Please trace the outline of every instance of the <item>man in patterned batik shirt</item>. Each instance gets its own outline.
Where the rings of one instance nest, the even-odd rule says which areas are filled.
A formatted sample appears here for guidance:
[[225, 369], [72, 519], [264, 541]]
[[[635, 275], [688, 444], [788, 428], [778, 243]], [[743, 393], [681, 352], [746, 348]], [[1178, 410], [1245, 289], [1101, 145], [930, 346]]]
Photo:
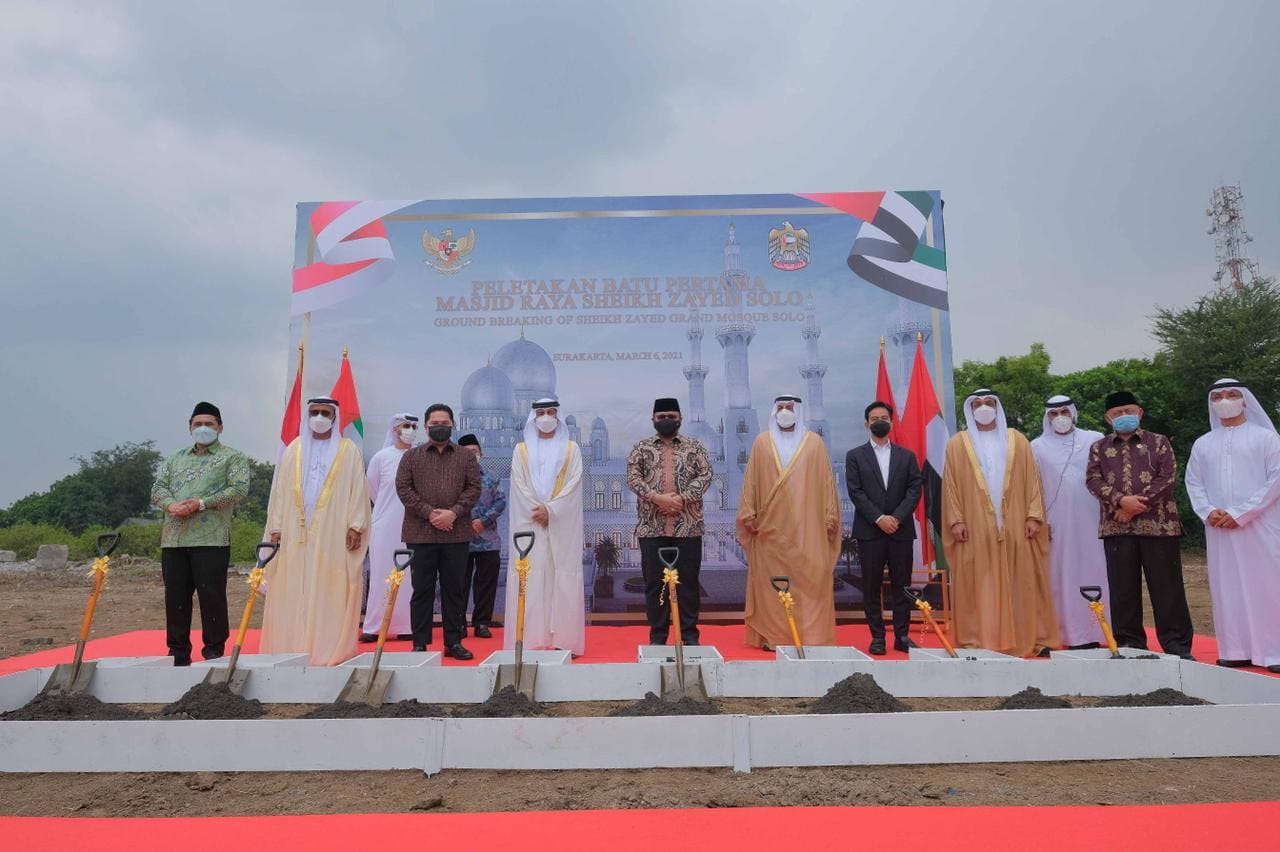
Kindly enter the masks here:
[[671, 618], [670, 607], [663, 593], [663, 565], [657, 554], [661, 547], [677, 547], [680, 553], [675, 565], [679, 574], [678, 597], [681, 637], [686, 644], [700, 644], [698, 621], [700, 607], [699, 582], [704, 529], [703, 496], [712, 481], [712, 468], [706, 448], [697, 439], [679, 435], [681, 416], [678, 401], [672, 397], [655, 400], [653, 410], [654, 436], [640, 440], [629, 453], [627, 465], [627, 485], [637, 496], [638, 521], [636, 533], [640, 549], [651, 645], [667, 644]]
[[230, 553], [232, 512], [235, 505], [246, 499], [251, 478], [247, 456], [219, 442], [223, 427], [219, 409], [209, 402], [197, 403], [188, 422], [192, 443], [168, 457], [161, 466], [151, 494], [151, 502], [166, 513], [161, 534], [161, 564], [165, 595], [167, 646], [176, 666], [190, 666], [192, 649], [190, 638], [193, 591], [198, 597], [202, 622], [203, 660], [223, 657], [229, 628], [226, 587]]
[[1145, 573], [1158, 639], [1164, 652], [1190, 659], [1193, 629], [1184, 587], [1179, 544], [1183, 530], [1174, 496], [1177, 464], [1169, 438], [1138, 428], [1144, 412], [1132, 392], [1118, 391], [1105, 397], [1105, 418], [1113, 431], [1091, 445], [1085, 483], [1100, 505], [1099, 537], [1103, 539], [1111, 607], [1111, 622], [1118, 645], [1146, 650], [1147, 640], [1142, 618], [1142, 580]]

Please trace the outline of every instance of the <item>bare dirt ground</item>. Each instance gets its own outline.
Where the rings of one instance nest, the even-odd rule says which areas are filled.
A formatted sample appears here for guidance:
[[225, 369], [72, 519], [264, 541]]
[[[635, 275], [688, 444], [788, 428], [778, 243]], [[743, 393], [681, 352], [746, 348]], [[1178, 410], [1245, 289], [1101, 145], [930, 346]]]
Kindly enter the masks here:
[[[1280, 799], [1280, 758], [1224, 758], [1101, 762], [867, 767], [759, 770], [743, 775], [724, 770], [555, 771], [543, 772], [448, 771], [430, 779], [415, 771], [300, 773], [0, 774], [0, 814], [31, 816], [190, 816], [434, 811], [466, 811], [820, 805], [1028, 805], [1151, 804]], [[52, 573], [0, 573], [0, 658], [70, 643], [84, 607], [89, 583], [83, 570]], [[94, 620], [95, 636], [162, 626], [163, 604], [158, 565], [116, 563]], [[1203, 555], [1184, 555], [1188, 600], [1198, 633], [1213, 633]], [[910, 699], [907, 703], [918, 709], [977, 709], [991, 703], [984, 700]], [[242, 577], [232, 577], [228, 590], [231, 613], [240, 611], [248, 591]], [[726, 701], [727, 713], [751, 708]], [[279, 713], [305, 712], [302, 704]], [[599, 701], [602, 713], [615, 704]]]

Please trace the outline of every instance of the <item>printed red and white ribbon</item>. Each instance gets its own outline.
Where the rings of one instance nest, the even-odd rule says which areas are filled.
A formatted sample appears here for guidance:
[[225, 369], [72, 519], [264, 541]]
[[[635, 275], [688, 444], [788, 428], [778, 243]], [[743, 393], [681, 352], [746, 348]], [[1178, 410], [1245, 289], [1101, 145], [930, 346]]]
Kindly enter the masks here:
[[395, 260], [382, 217], [416, 203], [416, 201], [324, 202], [310, 216], [310, 226], [315, 238], [317, 262], [295, 269], [293, 275], [291, 314], [295, 316], [330, 307], [369, 289], [384, 281], [394, 272]]

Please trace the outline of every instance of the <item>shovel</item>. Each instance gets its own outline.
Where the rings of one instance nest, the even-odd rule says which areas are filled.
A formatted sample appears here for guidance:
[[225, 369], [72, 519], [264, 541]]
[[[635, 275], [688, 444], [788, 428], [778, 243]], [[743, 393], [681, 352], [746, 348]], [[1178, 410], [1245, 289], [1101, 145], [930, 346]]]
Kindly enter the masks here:
[[353, 671], [338, 698], [338, 702], [363, 703], [376, 707], [383, 703], [392, 677], [392, 671], [379, 672], [379, 667], [399, 588], [403, 580], [405, 571], [413, 555], [412, 550], [396, 550], [393, 555], [394, 568], [386, 581], [389, 587], [386, 606], [371, 667], [367, 669], [361, 668]]
[[794, 616], [794, 599], [789, 590], [790, 586], [789, 576], [775, 576], [770, 578], [770, 582], [777, 593], [786, 615], [798, 659], [805, 660], [805, 654]]
[[1101, 628], [1111, 654], [1112, 660], [1121, 658], [1114, 636], [1104, 615], [1104, 605], [1101, 600], [1102, 592], [1101, 586], [1081, 586], [1079, 590], [1093, 612]]
[[56, 665], [42, 692], [49, 694], [70, 694], [84, 691], [93, 677], [97, 662], [83, 662], [83, 657], [97, 603], [109, 572], [110, 555], [118, 544], [120, 533], [100, 533], [95, 540], [96, 558], [90, 573], [94, 578], [94, 585], [83, 617], [72, 663]]
[[658, 556], [664, 567], [663, 580], [671, 611], [671, 625], [675, 632], [675, 685], [670, 684], [665, 665], [662, 671], [662, 681], [663, 699], [673, 702], [688, 698], [704, 702], [708, 700], [701, 678], [701, 670], [699, 666], [691, 672], [686, 671], [683, 640], [677, 591], [679, 580], [678, 570], [674, 567], [679, 557], [679, 548], [672, 546], [658, 548]]
[[250, 592], [244, 608], [236, 639], [226, 668], [212, 668], [206, 674], [204, 682], [208, 684], [226, 684], [230, 692], [238, 695], [242, 693], [248, 673], [247, 671], [237, 671], [236, 667], [264, 573], [265, 566], [275, 557], [279, 548], [278, 544], [263, 541], [255, 549], [256, 565], [250, 573], [248, 581]]
[[517, 603], [514, 654], [515, 664], [500, 664], [494, 691], [495, 695], [504, 688], [511, 686], [533, 701], [538, 666], [533, 665], [526, 676], [523, 661], [523, 642], [527, 585], [527, 579], [531, 567], [528, 558], [534, 544], [535, 534], [531, 531], [514, 533], [512, 540], [518, 554], [515, 569], [518, 579], [518, 594]]
[[922, 614], [926, 622], [932, 629], [944, 648], [952, 658], [958, 658], [959, 656], [954, 647], [935, 620], [932, 615], [932, 606], [923, 597], [920, 593], [906, 585], [903, 589], [907, 597], [913, 601], [915, 606]]

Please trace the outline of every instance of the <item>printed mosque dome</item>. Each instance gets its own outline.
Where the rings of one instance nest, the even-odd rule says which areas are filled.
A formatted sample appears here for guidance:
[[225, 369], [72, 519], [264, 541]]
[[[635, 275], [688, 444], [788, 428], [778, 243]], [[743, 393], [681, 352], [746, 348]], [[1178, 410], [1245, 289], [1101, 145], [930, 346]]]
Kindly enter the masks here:
[[466, 379], [461, 392], [461, 410], [466, 412], [485, 411], [509, 413], [515, 410], [515, 397], [511, 381], [503, 371], [492, 366], [485, 366], [475, 371]]
[[556, 371], [551, 358], [543, 348], [535, 343], [524, 338], [522, 333], [520, 338], [501, 347], [493, 358], [493, 366], [505, 373], [514, 389], [518, 391], [535, 391], [539, 395], [551, 395], [555, 393]]

